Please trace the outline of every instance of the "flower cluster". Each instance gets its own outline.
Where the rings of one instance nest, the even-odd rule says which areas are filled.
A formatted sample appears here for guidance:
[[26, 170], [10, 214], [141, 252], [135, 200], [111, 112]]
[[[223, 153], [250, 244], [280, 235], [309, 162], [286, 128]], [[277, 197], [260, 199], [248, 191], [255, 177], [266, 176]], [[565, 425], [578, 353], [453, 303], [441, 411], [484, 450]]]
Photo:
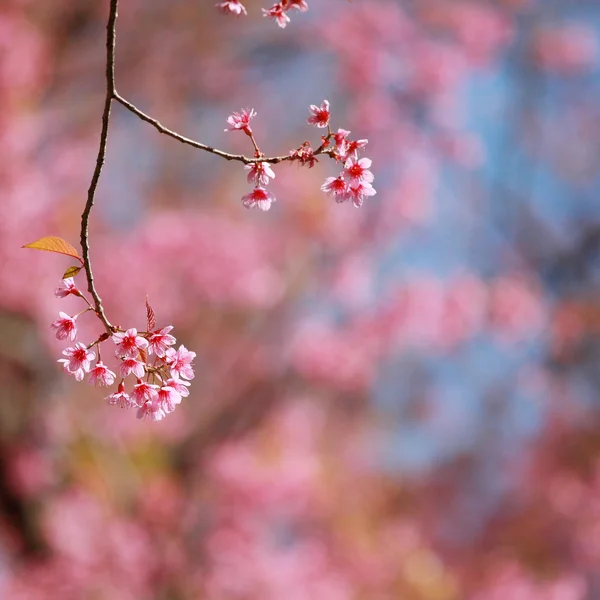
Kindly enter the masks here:
[[[307, 119], [307, 123], [321, 129], [326, 129], [328, 134], [321, 136], [321, 145], [315, 151], [307, 140], [298, 148], [291, 151], [288, 157], [276, 157], [276, 163], [286, 159], [311, 168], [318, 162], [317, 154], [325, 154], [343, 164], [343, 171], [336, 177], [328, 177], [320, 188], [339, 203], [350, 201], [357, 207], [362, 206], [365, 198], [377, 194], [372, 185], [374, 176], [370, 169], [372, 161], [365, 157], [359, 158], [358, 153], [366, 147], [368, 139], [350, 140], [350, 131], [339, 128], [335, 134], [331, 129], [330, 122], [331, 115], [329, 102], [325, 99], [320, 106], [314, 105], [309, 106], [310, 115]], [[239, 112], [235, 112], [227, 118], [230, 128], [224, 131], [243, 131], [252, 141], [256, 161], [246, 165], [248, 183], [254, 184], [254, 189], [242, 197], [242, 203], [247, 208], [257, 208], [264, 211], [269, 210], [276, 197], [264, 187], [276, 176], [271, 166], [260, 151], [249, 123], [257, 113], [252, 109], [244, 109]]]
[[361, 207], [365, 198], [377, 194], [372, 185], [375, 176], [369, 169], [373, 161], [367, 158], [358, 158], [358, 152], [364, 149], [368, 143], [368, 139], [353, 140], [349, 139], [350, 131], [341, 128], [335, 133], [331, 132], [330, 121], [330, 106], [328, 101], [324, 100], [321, 106], [311, 105], [309, 109], [311, 113], [306, 122], [320, 128], [327, 128], [329, 133], [323, 139], [323, 146], [328, 147], [331, 140], [335, 143], [329, 155], [344, 165], [342, 172], [336, 177], [328, 177], [320, 189], [325, 192], [339, 203], [350, 201], [357, 207]]
[[[247, 179], [248, 183], [254, 184], [254, 189], [249, 193], [242, 197], [242, 203], [247, 208], [257, 208], [264, 211], [268, 211], [271, 205], [276, 199], [274, 195], [264, 188], [271, 179], [275, 178], [275, 174], [268, 162], [255, 162], [244, 166], [248, 170]], [[255, 157], [259, 158], [262, 156], [259, 150], [251, 128], [249, 124], [251, 119], [257, 114], [253, 109], [242, 109], [239, 113], [235, 112], [227, 118], [227, 122], [232, 126], [224, 131], [232, 131], [239, 130], [244, 132], [252, 141], [255, 151]]]
[[[304, 13], [308, 8], [307, 0], [281, 0], [268, 9], [262, 8], [263, 16], [274, 20], [281, 28], [285, 28], [290, 19], [287, 13], [292, 9], [296, 9]], [[246, 7], [238, 0], [224, 0], [217, 3], [216, 7], [224, 13], [236, 15], [247, 14]]]
[[[66, 372], [74, 376], [77, 381], [81, 381], [87, 376], [89, 384], [108, 387], [115, 383], [117, 375], [104, 364], [101, 358], [101, 344], [110, 340], [115, 346], [115, 355], [118, 361], [119, 381], [117, 391], [110, 394], [106, 399], [109, 404], [125, 408], [136, 407], [138, 418], [148, 418], [157, 421], [173, 411], [183, 398], [189, 395], [190, 380], [194, 378], [192, 362], [196, 354], [188, 350], [182, 345], [176, 350], [172, 347], [177, 341], [170, 333], [173, 326], [156, 329], [153, 311], [147, 303], [148, 321], [148, 331], [138, 332], [134, 327], [125, 331], [117, 329], [103, 334], [96, 340], [88, 345], [78, 342], [62, 351], [65, 357], [59, 360]], [[75, 340], [77, 336], [77, 318], [87, 312], [95, 312], [92, 305], [76, 286], [73, 278], [65, 278], [54, 292], [58, 299], [72, 294], [83, 299], [88, 306], [79, 314], [71, 316], [61, 311], [58, 319], [51, 324], [57, 338]], [[129, 394], [125, 388], [125, 379], [131, 376], [136, 381]]]

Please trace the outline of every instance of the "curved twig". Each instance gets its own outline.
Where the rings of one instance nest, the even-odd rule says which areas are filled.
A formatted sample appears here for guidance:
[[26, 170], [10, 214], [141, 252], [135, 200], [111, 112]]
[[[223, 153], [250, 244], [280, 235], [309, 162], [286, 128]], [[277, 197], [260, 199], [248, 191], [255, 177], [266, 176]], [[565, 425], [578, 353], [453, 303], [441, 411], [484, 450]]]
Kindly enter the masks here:
[[94, 308], [97, 315], [106, 327], [107, 331], [111, 332], [116, 329], [108, 320], [105, 314], [101, 299], [95, 288], [90, 258], [89, 241], [89, 219], [102, 169], [105, 161], [112, 99], [115, 95], [115, 57], [116, 23], [118, 8], [118, 0], [110, 0], [110, 9], [107, 27], [106, 50], [106, 92], [102, 120], [102, 125], [99, 148], [95, 167], [88, 191], [86, 204], [81, 219], [81, 242], [83, 261], [88, 283], [88, 290], [94, 301]]

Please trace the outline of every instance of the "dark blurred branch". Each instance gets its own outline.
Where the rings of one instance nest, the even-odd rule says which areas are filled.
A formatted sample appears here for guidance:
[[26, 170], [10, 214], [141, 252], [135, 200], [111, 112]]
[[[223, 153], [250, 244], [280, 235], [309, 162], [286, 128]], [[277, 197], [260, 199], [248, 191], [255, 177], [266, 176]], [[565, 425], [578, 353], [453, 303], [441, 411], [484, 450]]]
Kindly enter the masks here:
[[88, 192], [87, 201], [81, 219], [81, 244], [84, 264], [88, 285], [88, 290], [93, 297], [96, 313], [109, 332], [115, 329], [108, 320], [104, 312], [101, 299], [95, 288], [89, 253], [89, 217], [94, 201], [97, 187], [105, 160], [111, 108], [111, 104], [116, 92], [115, 85], [115, 43], [116, 33], [115, 29], [118, 10], [118, 0], [110, 0], [110, 9], [107, 27], [106, 50], [106, 91], [104, 107], [102, 118], [102, 127], [96, 164]]

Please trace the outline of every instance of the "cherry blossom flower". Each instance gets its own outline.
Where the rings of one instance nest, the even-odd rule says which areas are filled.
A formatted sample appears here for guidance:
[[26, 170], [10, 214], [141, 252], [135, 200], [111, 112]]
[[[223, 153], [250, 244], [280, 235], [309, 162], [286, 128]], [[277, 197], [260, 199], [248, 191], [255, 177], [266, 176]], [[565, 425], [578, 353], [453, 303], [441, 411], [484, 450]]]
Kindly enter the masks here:
[[158, 392], [159, 386], [145, 382], [139, 379], [136, 385], [134, 385], [134, 389], [131, 395], [137, 406], [143, 406], [147, 402], [155, 400], [158, 396]]
[[374, 176], [372, 172], [368, 170], [372, 163], [372, 161], [368, 158], [357, 159], [351, 156], [345, 163], [344, 168], [344, 175], [347, 176], [349, 184], [353, 186], [363, 183], [370, 183], [374, 181]]
[[345, 130], [340, 128], [334, 135], [333, 133], [333, 139], [335, 143], [337, 153], [340, 155], [345, 155], [347, 152], [347, 139], [350, 133], [350, 130]]
[[324, 100], [320, 107], [314, 105], [310, 105], [309, 109], [312, 115], [308, 117], [307, 122], [308, 124], [312, 124], [319, 128], [324, 128], [328, 126], [330, 117], [330, 106], [328, 101]]
[[362, 206], [365, 197], [372, 196], [376, 194], [376, 190], [372, 187], [370, 183], [358, 183], [358, 184], [350, 186], [350, 192], [349, 197], [352, 201], [355, 207], [359, 207]]
[[243, 109], [239, 112], [234, 112], [227, 118], [227, 122], [231, 125], [231, 129], [226, 129], [223, 131], [231, 131], [240, 130], [244, 131], [247, 135], [251, 135], [252, 131], [249, 122], [258, 114], [252, 109]]
[[129, 408], [136, 405], [129, 395], [125, 392], [124, 383], [125, 382], [121, 382], [118, 387], [118, 391], [111, 394], [105, 399], [111, 405], [117, 405], [123, 408]]
[[166, 385], [174, 389], [178, 393], [179, 393], [181, 397], [189, 397], [189, 391], [187, 388], [191, 385], [188, 381], [182, 380], [176, 377], [175, 378], [171, 378], [167, 380]]
[[154, 421], [160, 421], [165, 417], [165, 413], [161, 404], [157, 399], [153, 399], [146, 402], [138, 408], [137, 415], [137, 419], [144, 419], [148, 418]]
[[68, 337], [71, 341], [75, 340], [77, 333], [76, 320], [77, 316], [72, 317], [61, 311], [59, 314], [60, 318], [55, 321], [51, 324], [51, 328], [55, 329], [57, 339], [62, 340], [66, 339]]
[[100, 361], [98, 361], [95, 366], [95, 367], [91, 369], [90, 374], [88, 380], [90, 384], [98, 385], [103, 386], [109, 386], [113, 384], [115, 379], [115, 374], [111, 371]]
[[242, 199], [243, 205], [247, 208], [257, 208], [264, 211], [269, 210], [272, 202], [276, 200], [275, 196], [262, 187], [258, 186], [249, 193], [243, 196]]
[[284, 29], [289, 21], [290, 23], [290, 18], [285, 14], [284, 9], [281, 3], [278, 3], [269, 9], [262, 9], [263, 15], [268, 18], [275, 20], [278, 26]]
[[54, 294], [57, 298], [63, 298], [71, 294], [79, 295], [80, 294], [79, 290], [75, 287], [74, 279], [71, 277], [62, 280], [58, 288], [55, 289]]
[[120, 366], [120, 375], [124, 378], [133, 373], [136, 377], [136, 378], [140, 379], [144, 376], [145, 370], [144, 363], [143, 363], [132, 357], [128, 357], [123, 360]]
[[242, 3], [238, 0], [227, 0], [220, 2], [215, 5], [218, 9], [225, 13], [239, 15], [243, 14], [246, 15], [247, 13], [246, 9]]
[[348, 184], [343, 179], [341, 175], [337, 177], [327, 177], [321, 188], [322, 191], [327, 193], [331, 197], [335, 199], [339, 203], [344, 202], [350, 199], [350, 190]]
[[361, 140], [349, 141], [346, 142], [346, 146], [345, 159], [352, 155], [357, 156], [358, 151], [363, 149], [368, 143], [368, 139], [359, 139]]
[[168, 414], [174, 411], [176, 406], [181, 403], [181, 395], [173, 388], [166, 385], [161, 387], [158, 393], [158, 397], [157, 402], [161, 407], [164, 413]]
[[173, 348], [169, 348], [166, 353], [167, 363], [169, 366], [172, 374], [184, 379], [189, 380], [193, 379], [195, 375], [191, 363], [197, 353], [187, 350], [182, 344], [176, 352]]
[[258, 186], [263, 186], [268, 184], [270, 179], [275, 178], [275, 174], [271, 168], [269, 162], [260, 162], [254, 163], [245, 166], [245, 169], [249, 170], [247, 177], [248, 183], [252, 183]]
[[308, 5], [306, 1], [307, 0], [287, 0], [287, 5], [288, 3], [289, 8], [295, 8], [302, 12], [304, 12], [308, 10]]
[[58, 362], [63, 364], [65, 371], [74, 375], [77, 381], [82, 381], [85, 373], [90, 371], [91, 362], [95, 357], [95, 353], [87, 349], [85, 345], [79, 342], [73, 347], [70, 347], [63, 350], [62, 354], [66, 356], [66, 359], [59, 359]]
[[158, 357], [163, 357], [168, 347], [176, 343], [176, 338], [168, 333], [173, 329], [173, 326], [167, 326], [153, 333], [148, 340], [148, 350], [149, 354], [155, 353]]
[[116, 355], [123, 357], [137, 357], [140, 350], [145, 350], [148, 346], [148, 341], [142, 337], [137, 335], [137, 329], [132, 328], [124, 332], [118, 332], [112, 335], [112, 340], [117, 346]]

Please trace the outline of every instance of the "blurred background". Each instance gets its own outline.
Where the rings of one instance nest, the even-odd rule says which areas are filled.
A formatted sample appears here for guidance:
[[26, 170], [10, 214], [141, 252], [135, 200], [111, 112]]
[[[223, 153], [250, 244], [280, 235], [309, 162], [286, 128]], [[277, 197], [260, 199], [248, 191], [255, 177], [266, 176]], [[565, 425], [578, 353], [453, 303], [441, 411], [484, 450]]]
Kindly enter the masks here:
[[[265, 154], [284, 154], [307, 139], [317, 147], [319, 132], [305, 123], [309, 104], [331, 101], [333, 127], [351, 129], [353, 139], [368, 137], [377, 193], [360, 208], [336, 204], [318, 188], [340, 169], [324, 158], [312, 170], [279, 164], [270, 189], [278, 199], [268, 213], [243, 209], [241, 197], [250, 190], [243, 168], [168, 139], [118, 105], [114, 105], [107, 161], [92, 215], [91, 246], [98, 289], [111, 322], [144, 330], [146, 294], [161, 326], [172, 324], [179, 341], [197, 353], [191, 394], [167, 419], [154, 424], [105, 403], [104, 392], [65, 376], [56, 361], [64, 347], [49, 327], [60, 309], [72, 314], [82, 309], [76, 298], [56, 299], [53, 292], [69, 262], [66, 257], [19, 248], [44, 235], [58, 235], [78, 245], [79, 221], [95, 161], [104, 95], [104, 48], [108, 2], [3, 0], [0, 14], [0, 597], [15, 600], [59, 599], [162, 600], [596, 600], [600, 598], [600, 168], [600, 99], [599, 54], [600, 4], [595, 0], [310, 0], [308, 13], [294, 13], [285, 31], [260, 16], [261, 3], [248, 0], [246, 18], [225, 17], [208, 2], [177, 0], [122, 1], [117, 26], [117, 88], [121, 94], [173, 130], [230, 152], [252, 152], [244, 134], [223, 132], [228, 114], [243, 107], [256, 108], [253, 130]], [[91, 341], [100, 333], [99, 322], [85, 316], [82, 339]]]

